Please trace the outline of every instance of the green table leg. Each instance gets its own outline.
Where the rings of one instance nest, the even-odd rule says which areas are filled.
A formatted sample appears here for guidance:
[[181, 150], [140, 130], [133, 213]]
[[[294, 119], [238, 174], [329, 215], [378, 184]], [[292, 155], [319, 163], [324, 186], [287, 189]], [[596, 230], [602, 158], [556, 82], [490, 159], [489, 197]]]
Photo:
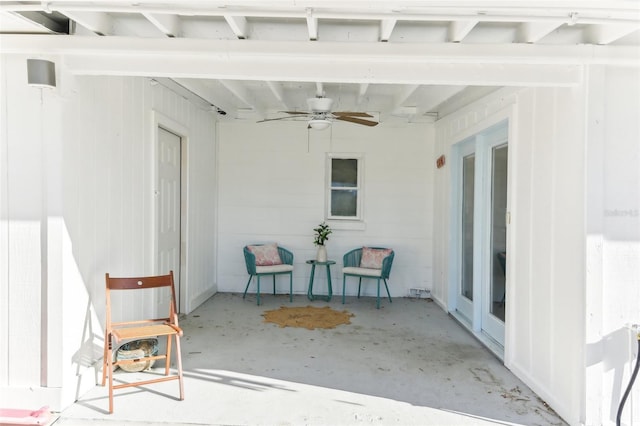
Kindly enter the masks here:
[[308, 289], [308, 296], [309, 300], [313, 301], [314, 300], [313, 291], [313, 285], [315, 269], [315, 264], [312, 264], [310, 278]]
[[330, 265], [328, 263], [326, 266], [327, 273], [328, 293], [326, 300], [328, 302], [331, 300], [332, 296], [332, 286], [330, 269]]

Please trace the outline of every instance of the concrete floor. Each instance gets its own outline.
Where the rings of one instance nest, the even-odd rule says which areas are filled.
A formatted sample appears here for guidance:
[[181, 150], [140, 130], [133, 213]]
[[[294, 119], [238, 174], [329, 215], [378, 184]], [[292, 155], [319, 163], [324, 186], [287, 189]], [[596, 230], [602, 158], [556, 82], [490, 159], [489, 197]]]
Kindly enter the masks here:
[[[381, 310], [375, 310], [375, 298], [348, 298], [345, 306], [337, 296], [330, 302], [310, 301], [304, 296], [295, 296], [292, 305], [284, 295], [264, 295], [261, 306], [255, 305], [255, 295], [248, 295], [244, 301], [240, 295], [223, 293], [216, 295], [181, 321], [185, 334], [182, 351], [185, 376], [185, 401], [178, 401], [178, 383], [172, 382], [115, 391], [114, 414], [108, 415], [108, 389], [98, 386], [59, 415], [56, 425], [116, 424], [143, 425], [346, 425], [370, 424], [379, 425], [473, 425], [494, 424], [561, 425], [565, 424], [552, 410], [497, 359], [439, 307], [428, 299], [394, 299], [392, 303], [381, 301]], [[350, 324], [331, 329], [283, 328], [263, 321], [262, 312], [282, 306], [328, 306], [338, 310], [346, 309], [354, 315]]]

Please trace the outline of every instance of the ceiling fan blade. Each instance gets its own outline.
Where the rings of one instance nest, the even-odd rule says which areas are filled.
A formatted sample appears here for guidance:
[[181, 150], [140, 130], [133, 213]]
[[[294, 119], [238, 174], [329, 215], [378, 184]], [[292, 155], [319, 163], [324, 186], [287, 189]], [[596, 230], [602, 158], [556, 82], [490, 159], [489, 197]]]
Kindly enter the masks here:
[[338, 120], [350, 122], [352, 123], [364, 125], [372, 127], [378, 125], [378, 122], [360, 119], [355, 117], [343, 116], [339, 116], [334, 119]]
[[299, 111], [281, 111], [279, 112], [295, 115], [307, 115], [311, 114], [309, 112]]
[[356, 117], [364, 117], [373, 118], [373, 116], [367, 113], [363, 112], [353, 112], [342, 111], [338, 112], [332, 112], [333, 115], [339, 117], [347, 116]]
[[256, 122], [259, 123], [265, 122], [269, 121], [272, 121], [283, 120], [297, 118], [295, 117], [288, 116], [286, 117], [282, 117], [276, 118], [264, 119]]

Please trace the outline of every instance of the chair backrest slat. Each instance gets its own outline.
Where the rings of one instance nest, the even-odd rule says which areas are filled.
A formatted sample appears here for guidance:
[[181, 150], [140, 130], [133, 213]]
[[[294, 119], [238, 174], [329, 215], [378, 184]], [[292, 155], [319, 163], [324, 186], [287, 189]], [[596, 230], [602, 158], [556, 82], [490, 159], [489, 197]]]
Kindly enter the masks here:
[[173, 274], [171, 271], [169, 275], [145, 277], [111, 278], [108, 273], [106, 277], [107, 288], [114, 290], [131, 290], [135, 289], [148, 288], [171, 287], [173, 284]]

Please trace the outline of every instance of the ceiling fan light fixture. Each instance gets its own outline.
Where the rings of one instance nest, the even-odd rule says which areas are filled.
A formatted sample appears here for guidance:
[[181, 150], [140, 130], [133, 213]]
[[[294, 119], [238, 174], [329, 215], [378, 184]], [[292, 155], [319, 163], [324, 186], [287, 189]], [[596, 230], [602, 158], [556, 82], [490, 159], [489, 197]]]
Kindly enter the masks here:
[[331, 123], [329, 120], [325, 119], [313, 119], [308, 122], [308, 126], [313, 129], [316, 130], [324, 130], [330, 127]]

